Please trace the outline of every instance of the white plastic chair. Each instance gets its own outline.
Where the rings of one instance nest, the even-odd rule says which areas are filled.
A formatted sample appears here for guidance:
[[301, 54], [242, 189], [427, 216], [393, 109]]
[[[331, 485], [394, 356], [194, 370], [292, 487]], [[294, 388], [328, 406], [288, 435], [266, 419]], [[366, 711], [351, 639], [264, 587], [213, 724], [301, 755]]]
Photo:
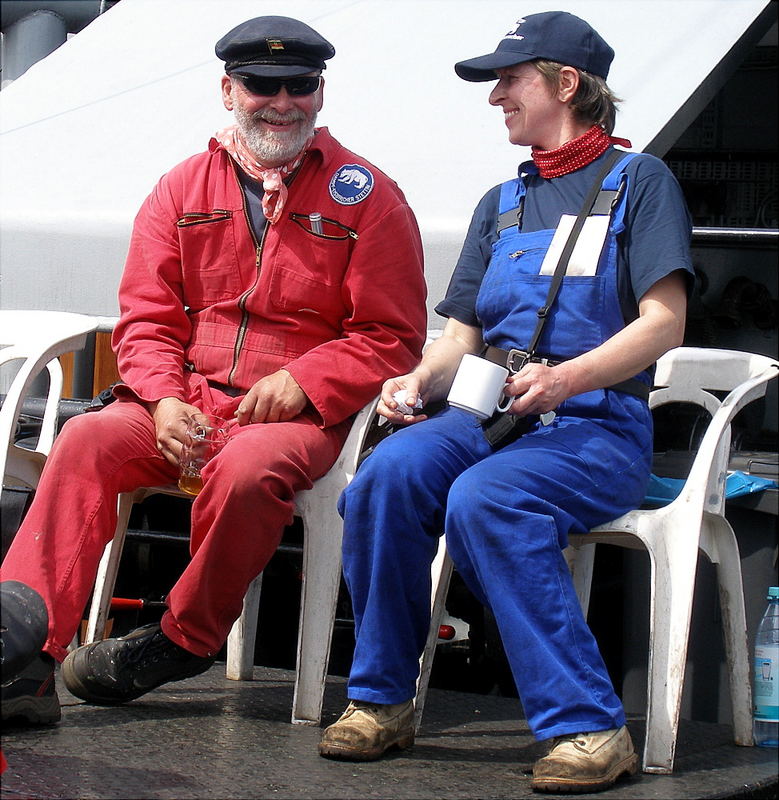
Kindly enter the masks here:
[[[599, 542], [648, 550], [651, 567], [648, 691], [643, 771], [650, 773], [672, 773], [680, 710], [697, 562], [699, 549], [716, 564], [733, 714], [734, 742], [739, 745], [752, 745], [750, 671], [740, 557], [735, 534], [725, 516], [725, 491], [733, 417], [746, 405], [765, 394], [767, 382], [779, 374], [779, 362], [765, 356], [718, 349], [679, 347], [664, 355], [658, 362], [650, 404], [652, 408], [668, 403], [692, 403], [704, 407], [712, 416], [680, 495], [666, 507], [633, 511], [584, 535], [571, 536], [567, 555], [579, 601], [587, 614], [595, 546]], [[431, 631], [422, 657], [417, 699], [417, 726], [420, 722], [451, 566], [443, 541], [432, 573], [439, 590], [433, 596]], [[728, 392], [722, 402], [711, 392]]]
[[[89, 333], [94, 331], [101, 325], [101, 318], [65, 312], [36, 310], [0, 310], [0, 364], [21, 363], [11, 382], [0, 410], [0, 473], [3, 485], [35, 488], [56, 434], [58, 409], [63, 383], [63, 375], [58, 356], [84, 347]], [[49, 384], [41, 429], [34, 449], [24, 448], [14, 443], [15, 427], [33, 379], [46, 368], [49, 374]]]
[[[293, 724], [319, 725], [341, 574], [342, 521], [336, 509], [338, 497], [354, 476], [370, 425], [374, 417], [377, 399], [359, 411], [337, 461], [327, 474], [316, 481], [311, 489], [299, 492], [295, 497], [296, 515], [302, 518], [304, 531], [303, 576], [298, 642], [296, 678], [292, 714]], [[135, 492], [120, 495], [118, 503], [119, 516], [114, 538], [106, 547], [98, 570], [85, 639], [87, 643], [100, 639], [105, 628], [132, 505], [150, 495], [159, 493], [192, 498], [173, 486], [141, 488]], [[234, 624], [228, 639], [226, 677], [235, 680], [250, 680], [253, 675], [253, 659], [262, 574], [251, 583], [245, 596], [242, 615]]]

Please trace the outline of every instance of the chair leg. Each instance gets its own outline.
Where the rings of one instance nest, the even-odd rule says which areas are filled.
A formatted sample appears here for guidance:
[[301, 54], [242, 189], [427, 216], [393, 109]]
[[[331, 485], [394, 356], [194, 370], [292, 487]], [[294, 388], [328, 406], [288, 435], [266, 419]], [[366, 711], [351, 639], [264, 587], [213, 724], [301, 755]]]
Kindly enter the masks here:
[[293, 724], [316, 725], [320, 723], [328, 663], [341, 575], [342, 521], [336, 510], [337, 492], [313, 496], [308, 492], [299, 499], [299, 508], [305, 527], [304, 540], [303, 579], [298, 640], [296, 680], [291, 720]]
[[254, 656], [262, 581], [262, 572], [250, 583], [244, 598], [241, 616], [235, 621], [228, 636], [227, 645], [226, 677], [231, 680], [247, 681], [253, 679]]
[[587, 618], [590, 596], [596, 546], [595, 542], [581, 545], [571, 546], [565, 549], [564, 554], [571, 573], [576, 593], [585, 619]]
[[437, 554], [431, 566], [432, 589], [431, 594], [431, 621], [427, 639], [423, 653], [420, 660], [420, 672], [417, 682], [417, 690], [415, 702], [415, 729], [418, 733], [420, 727], [437, 643], [440, 624], [445, 608], [445, 603], [453, 568], [453, 563], [446, 549], [445, 538], [441, 535]]
[[[720, 603], [727, 662], [735, 744], [743, 746], [753, 746], [752, 717], [752, 700], [750, 662], [740, 555], [736, 538], [732, 529], [725, 519], [715, 517], [712, 521], [717, 523], [716, 530], [706, 530], [707, 535], [702, 536], [705, 551], [716, 562]], [[716, 553], [709, 552], [708, 541], [713, 541], [716, 546]]]
[[650, 550], [651, 568], [650, 631], [649, 663], [646, 734], [642, 769], [647, 773], [668, 774], [672, 772], [676, 745], [683, 687], [698, 553], [697, 540], [692, 546], [681, 536], [667, 548], [660, 545]]
[[103, 639], [110, 608], [110, 604], [113, 593], [126, 534], [129, 518], [135, 497], [132, 493], [124, 493], [119, 495], [117, 503], [118, 517], [114, 537], [106, 546], [98, 568], [90, 609], [84, 643], [89, 644], [95, 641]]

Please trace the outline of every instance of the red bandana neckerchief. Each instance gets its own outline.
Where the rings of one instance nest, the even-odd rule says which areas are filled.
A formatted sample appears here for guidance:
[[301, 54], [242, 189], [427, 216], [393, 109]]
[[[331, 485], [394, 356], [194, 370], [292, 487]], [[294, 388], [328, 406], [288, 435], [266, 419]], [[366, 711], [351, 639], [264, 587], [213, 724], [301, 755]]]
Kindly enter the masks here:
[[580, 136], [553, 150], [545, 150], [535, 147], [531, 149], [532, 158], [537, 167], [542, 178], [555, 178], [575, 171], [585, 166], [595, 160], [607, 150], [610, 145], [617, 144], [628, 148], [633, 147], [628, 140], [609, 136], [600, 125], [593, 125], [590, 129]]
[[214, 136], [247, 175], [262, 183], [264, 191], [262, 202], [263, 213], [272, 225], [276, 223], [281, 216], [288, 192], [283, 179], [300, 166], [312, 139], [307, 141], [300, 153], [291, 162], [275, 167], [264, 167], [254, 156], [246, 145], [237, 127], [233, 125], [218, 131]]

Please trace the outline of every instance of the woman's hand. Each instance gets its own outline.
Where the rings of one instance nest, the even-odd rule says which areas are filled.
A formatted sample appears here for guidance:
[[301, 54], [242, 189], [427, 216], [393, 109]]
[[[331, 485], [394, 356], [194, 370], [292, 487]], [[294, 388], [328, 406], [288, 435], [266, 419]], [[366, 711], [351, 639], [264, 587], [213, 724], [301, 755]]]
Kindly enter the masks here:
[[648, 367], [670, 348], [678, 346], [683, 340], [687, 299], [685, 275], [678, 269], [656, 282], [639, 300], [639, 316], [624, 328], [593, 350], [552, 367], [537, 363], [526, 364], [507, 384], [506, 394], [517, 398], [510, 407], [510, 412], [519, 415], [546, 413], [553, 410], [569, 397], [593, 390], [605, 388], [632, 377]]
[[377, 408], [377, 412], [395, 424], [412, 424], [428, 418], [424, 413], [410, 414], [405, 414], [398, 410], [399, 405], [394, 396], [397, 392], [405, 391], [406, 395], [403, 402], [412, 409], [418, 400], [423, 398], [422, 380], [420, 374], [415, 371], [410, 373], [387, 380], [382, 387], [381, 396]]
[[528, 363], [518, 373], [508, 380], [505, 391], [505, 395], [516, 398], [507, 411], [518, 416], [535, 415], [546, 413], [555, 409], [571, 395], [571, 389], [565, 378], [565, 374], [553, 367], [539, 363]]
[[478, 353], [483, 345], [480, 328], [466, 325], [450, 317], [440, 337], [436, 339], [426, 347], [421, 363], [410, 373], [393, 378], [385, 382], [377, 409], [379, 413], [395, 424], [415, 424], [428, 418], [424, 413], [414, 414], [403, 414], [398, 411], [398, 404], [392, 395], [401, 390], [406, 390], [405, 404], [412, 407], [420, 397], [424, 404], [444, 399], [447, 395], [461, 358], [466, 353]]

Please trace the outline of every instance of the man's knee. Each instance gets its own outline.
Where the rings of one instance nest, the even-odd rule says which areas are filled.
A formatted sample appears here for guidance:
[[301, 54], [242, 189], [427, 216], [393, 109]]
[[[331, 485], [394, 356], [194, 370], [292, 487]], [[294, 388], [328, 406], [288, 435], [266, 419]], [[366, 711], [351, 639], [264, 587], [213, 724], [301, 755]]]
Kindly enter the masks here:
[[233, 446], [225, 449], [203, 469], [203, 475], [212, 495], [221, 497], [221, 502], [249, 507], [256, 504], [277, 503], [290, 504], [295, 493], [312, 485], [309, 475], [310, 468], [290, 455], [278, 452], [260, 451], [251, 447], [234, 447], [241, 442], [230, 442]]
[[120, 464], [134, 458], [154, 458], [159, 455], [156, 449], [153, 423], [145, 410], [139, 407], [125, 410], [110, 406], [102, 411], [85, 413], [72, 418], [66, 422], [56, 440], [49, 460], [56, 463], [63, 459], [79, 465], [84, 470], [90, 463], [99, 469], [109, 469], [111, 465]]
[[59, 451], [67, 448], [73, 452], [90, 452], [105, 446], [109, 446], [112, 442], [116, 443], [116, 437], [121, 435], [115, 422], [110, 422], [100, 413], [84, 413], [67, 420], [57, 438], [56, 443]]

